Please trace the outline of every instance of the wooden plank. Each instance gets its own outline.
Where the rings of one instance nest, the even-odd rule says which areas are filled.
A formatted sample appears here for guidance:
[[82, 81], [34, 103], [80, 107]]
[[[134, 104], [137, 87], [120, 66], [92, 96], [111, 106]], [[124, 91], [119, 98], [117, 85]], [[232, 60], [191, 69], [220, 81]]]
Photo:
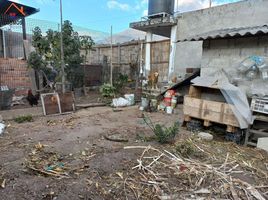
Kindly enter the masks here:
[[239, 123], [233, 112], [232, 108], [230, 108], [234, 105], [225, 104], [224, 107], [223, 118], [223, 122], [224, 124], [228, 124], [233, 126], [240, 127], [239, 124]]
[[102, 107], [108, 105], [104, 103], [91, 103], [89, 104], [76, 104], [76, 106], [75, 107], [79, 109], [87, 108], [94, 107]]
[[203, 102], [202, 113], [201, 118], [210, 121], [215, 121], [221, 123], [222, 123], [221, 118], [222, 113], [221, 112], [222, 107], [222, 103], [208, 101], [204, 100]]
[[206, 100], [195, 98], [189, 96], [185, 96], [184, 99], [184, 105], [183, 107], [184, 115], [188, 115], [188, 116], [217, 123], [228, 125], [235, 127], [240, 127], [238, 122], [232, 111], [229, 104], [225, 104], [225, 103]]

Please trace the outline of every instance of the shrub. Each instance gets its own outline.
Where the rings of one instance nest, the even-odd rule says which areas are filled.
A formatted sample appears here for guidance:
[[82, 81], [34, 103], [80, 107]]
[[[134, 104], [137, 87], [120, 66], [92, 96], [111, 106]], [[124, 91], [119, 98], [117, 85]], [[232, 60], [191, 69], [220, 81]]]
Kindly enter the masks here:
[[164, 125], [158, 124], [154, 125], [154, 124], [150, 118], [144, 116], [144, 122], [149, 126], [155, 135], [158, 142], [162, 144], [167, 143], [169, 143], [173, 141], [175, 137], [179, 132], [179, 124], [180, 123], [176, 122], [172, 125], [173, 126], [167, 127]]
[[101, 86], [100, 91], [102, 96], [104, 97], [113, 98], [115, 95], [115, 91], [116, 91], [115, 87], [111, 86], [113, 85], [107, 84], [105, 84]]

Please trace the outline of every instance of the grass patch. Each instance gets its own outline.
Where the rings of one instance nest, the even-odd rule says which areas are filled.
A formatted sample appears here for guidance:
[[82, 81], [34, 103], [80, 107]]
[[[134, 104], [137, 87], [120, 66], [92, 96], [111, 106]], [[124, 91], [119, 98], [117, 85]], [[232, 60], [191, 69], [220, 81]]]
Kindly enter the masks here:
[[14, 120], [16, 123], [20, 123], [31, 122], [33, 121], [33, 119], [32, 115], [24, 115], [26, 116], [21, 116], [14, 118]]

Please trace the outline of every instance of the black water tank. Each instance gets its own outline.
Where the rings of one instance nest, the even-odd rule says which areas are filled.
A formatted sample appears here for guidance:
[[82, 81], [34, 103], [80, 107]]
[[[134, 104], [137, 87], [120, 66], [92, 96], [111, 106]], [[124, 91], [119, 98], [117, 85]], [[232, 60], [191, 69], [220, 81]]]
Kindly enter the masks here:
[[154, 15], [156, 15], [160, 13], [167, 13], [171, 15], [175, 14], [174, 13], [174, 0], [149, 0], [149, 4], [148, 13], [149, 16]]

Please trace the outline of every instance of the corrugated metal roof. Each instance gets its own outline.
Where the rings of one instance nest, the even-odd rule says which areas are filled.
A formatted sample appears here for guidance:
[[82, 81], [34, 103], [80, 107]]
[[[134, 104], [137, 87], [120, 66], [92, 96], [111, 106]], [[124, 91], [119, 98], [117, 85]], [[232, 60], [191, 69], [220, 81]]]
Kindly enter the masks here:
[[264, 35], [268, 34], [268, 25], [262, 25], [264, 26], [248, 27], [239, 28], [225, 29], [208, 32], [203, 34], [197, 35], [187, 38], [179, 40], [178, 41], [178, 42], [189, 41], [197, 41], [208, 40], [224, 38], [242, 37], [246, 36], [263, 35]]

